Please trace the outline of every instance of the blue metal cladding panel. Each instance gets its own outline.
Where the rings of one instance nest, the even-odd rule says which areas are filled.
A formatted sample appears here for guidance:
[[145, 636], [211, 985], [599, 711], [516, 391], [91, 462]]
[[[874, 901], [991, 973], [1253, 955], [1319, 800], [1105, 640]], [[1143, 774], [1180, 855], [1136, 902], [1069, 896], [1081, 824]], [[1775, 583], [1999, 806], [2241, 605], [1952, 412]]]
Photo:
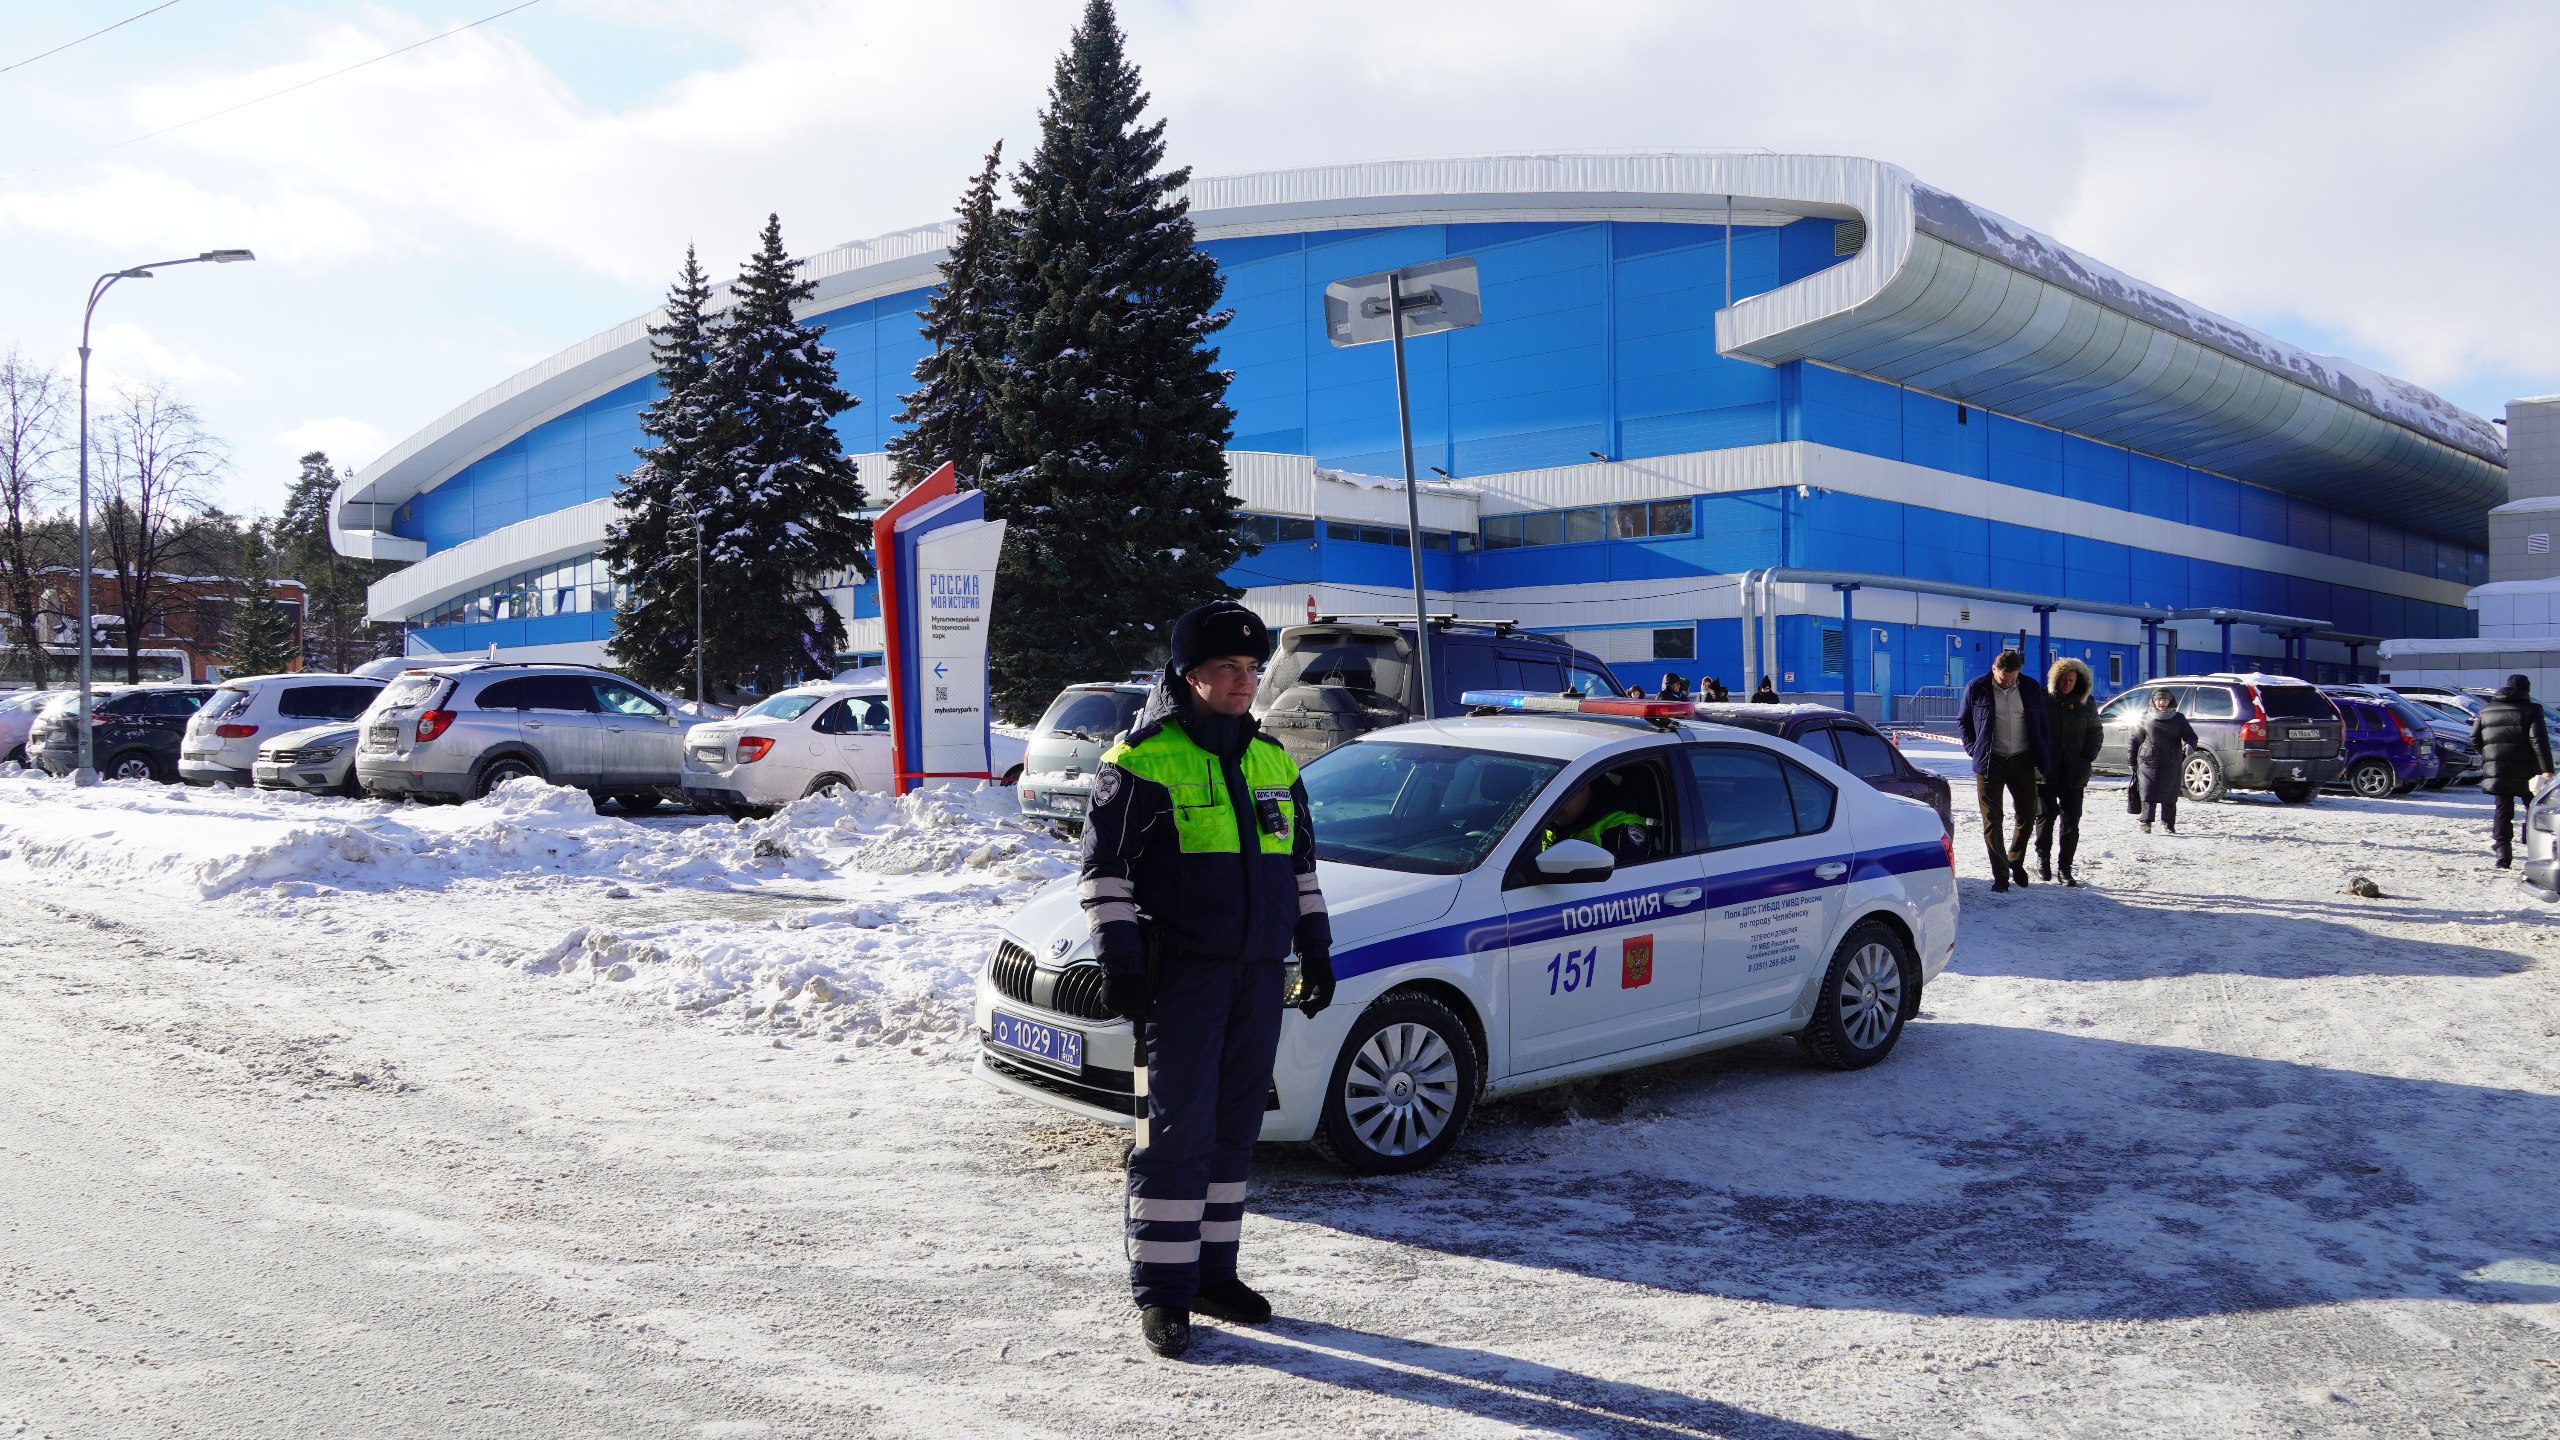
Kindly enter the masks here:
[[2121, 510], [2131, 509], [2129, 451], [2066, 434], [2061, 437], [2063, 493], [2068, 497]]
[[505, 648], [605, 640], [612, 634], [612, 613], [597, 611], [412, 629], [411, 633], [439, 652], [455, 655], [478, 654], [492, 644]]
[[1899, 387], [1815, 365], [1802, 365], [1799, 378], [1800, 434], [1809, 441], [1894, 460], [1903, 460], [1903, 414]]
[[2190, 562], [2186, 557], [2145, 550], [2129, 550], [2129, 603], [2170, 609], [2195, 602], [2184, 598], [2196, 592], [2190, 574]]
[[2190, 501], [2185, 523], [2226, 533], [2240, 533], [2240, 495], [2243, 487], [2231, 480], [2205, 472], [2189, 470], [2188, 496]]
[[1913, 506], [1905, 517], [1904, 536], [1905, 573], [1912, 577], [1959, 584], [1993, 586], [1991, 558], [1991, 521]]
[[2069, 594], [2077, 598], [2114, 603], [2132, 603], [2131, 548], [2119, 544], [2067, 534], [2062, 547]]
[[1792, 530], [1790, 564], [1816, 568], [1849, 569], [1891, 574], [1905, 573], [1905, 514], [1910, 506], [1832, 492], [1797, 501], [1797, 519]]
[[2147, 455], [2128, 453], [2129, 508], [2136, 513], [2183, 523], [2188, 523], [2190, 470], [2186, 467]]
[[2277, 544], [2287, 544], [2287, 498], [2282, 493], [2253, 486], [2238, 485], [2239, 533], [2245, 537]]
[[1839, 222], [1815, 218], [1793, 222], [1776, 229], [1779, 272], [1783, 283], [1790, 283], [1840, 263], [1849, 257], [1833, 253]]
[[1991, 584], [2004, 588], [2044, 594], [2069, 594], [2066, 577], [2062, 534], [1994, 521], [1990, 523], [1991, 545], [1994, 559]]
[[1996, 483], [2058, 495], [2064, 493], [2061, 458], [2063, 433], [2000, 416], [1976, 414], [1975, 421], [1988, 423], [1989, 479]]
[[1903, 419], [1903, 460], [1973, 478], [1987, 478], [1989, 469], [1987, 416], [1983, 412], [1916, 391], [1901, 391]]

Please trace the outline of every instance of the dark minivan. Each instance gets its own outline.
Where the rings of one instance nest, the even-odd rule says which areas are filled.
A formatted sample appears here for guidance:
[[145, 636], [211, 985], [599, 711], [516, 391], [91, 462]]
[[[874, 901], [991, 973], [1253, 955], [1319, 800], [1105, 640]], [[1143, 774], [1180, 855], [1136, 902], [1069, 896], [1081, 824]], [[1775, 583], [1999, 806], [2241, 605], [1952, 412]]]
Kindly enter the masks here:
[[[1327, 617], [1283, 629], [1254, 706], [1260, 723], [1301, 765], [1360, 734], [1417, 719], [1413, 626], [1363, 618]], [[1435, 719], [1462, 715], [1461, 694], [1473, 690], [1512, 690], [1616, 697], [1624, 691], [1605, 663], [1555, 637], [1521, 630], [1508, 621], [1472, 621], [1434, 616], [1430, 640]]]
[[2269, 790], [2287, 804], [2305, 803], [2343, 771], [2344, 722], [2334, 703], [2317, 687], [2296, 679], [2252, 673], [2160, 678], [2131, 686], [2100, 708], [2105, 738], [2094, 770], [2109, 775], [2128, 774], [2128, 745], [2134, 728], [2150, 710], [2152, 693], [2167, 688], [2196, 731], [2201, 745], [2188, 756], [2181, 789], [2186, 798], [2199, 801], [2219, 800], [2230, 790]]

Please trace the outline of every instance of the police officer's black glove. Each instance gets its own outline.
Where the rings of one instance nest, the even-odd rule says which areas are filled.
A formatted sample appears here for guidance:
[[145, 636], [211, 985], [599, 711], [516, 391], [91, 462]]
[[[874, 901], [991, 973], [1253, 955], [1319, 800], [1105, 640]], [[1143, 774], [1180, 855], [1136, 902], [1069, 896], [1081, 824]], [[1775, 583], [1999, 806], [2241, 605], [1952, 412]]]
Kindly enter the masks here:
[[1144, 1025], [1152, 1015], [1152, 994], [1148, 976], [1142, 971], [1108, 973], [1104, 983], [1104, 1000], [1107, 1007], [1115, 1014], [1135, 1025]]
[[1304, 1016], [1311, 1018], [1328, 1008], [1335, 995], [1336, 981], [1329, 953], [1300, 958], [1300, 964], [1304, 996], [1298, 1008]]

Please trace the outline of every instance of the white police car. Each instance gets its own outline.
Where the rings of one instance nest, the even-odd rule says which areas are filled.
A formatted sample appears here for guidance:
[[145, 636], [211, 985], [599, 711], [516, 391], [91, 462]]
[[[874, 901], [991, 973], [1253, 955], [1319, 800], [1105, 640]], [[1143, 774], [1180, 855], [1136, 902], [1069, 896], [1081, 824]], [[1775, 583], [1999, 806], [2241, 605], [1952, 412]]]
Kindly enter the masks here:
[[[1954, 949], [1958, 909], [1949, 836], [1930, 807], [1878, 791], [1818, 754], [1761, 734], [1689, 720], [1685, 703], [1470, 691], [1474, 717], [1386, 728], [1317, 758], [1304, 770], [1335, 941], [1336, 1003], [1316, 1018], [1285, 1018], [1262, 1138], [1308, 1142], [1353, 1171], [1389, 1174], [1423, 1168], [1453, 1147], [1477, 1100], [1789, 1033], [1826, 1063], [1849, 1070], [1881, 1061]], [[1103, 1007], [1101, 975], [1074, 883], [1057, 883], [1013, 915], [977, 989], [978, 1075], [999, 1087], [1096, 1118], [1131, 1120], [1131, 1033]], [[1641, 818], [1603, 833], [1618, 849], [1560, 836], [1614, 814]]]

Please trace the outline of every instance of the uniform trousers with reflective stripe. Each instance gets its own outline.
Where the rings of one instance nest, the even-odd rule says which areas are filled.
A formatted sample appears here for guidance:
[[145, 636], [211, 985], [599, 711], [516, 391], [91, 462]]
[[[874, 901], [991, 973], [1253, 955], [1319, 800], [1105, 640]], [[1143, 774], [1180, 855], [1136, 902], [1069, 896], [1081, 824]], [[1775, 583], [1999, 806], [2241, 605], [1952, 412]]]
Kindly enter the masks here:
[[1268, 1096], [1282, 1014], [1283, 966], [1279, 961], [1243, 962], [1169, 956], [1159, 967], [1153, 988], [1147, 1113], [1139, 1121], [1127, 1173], [1127, 1230], [1136, 1305], [1188, 1309], [1202, 1284], [1235, 1278], [1247, 1179]]

